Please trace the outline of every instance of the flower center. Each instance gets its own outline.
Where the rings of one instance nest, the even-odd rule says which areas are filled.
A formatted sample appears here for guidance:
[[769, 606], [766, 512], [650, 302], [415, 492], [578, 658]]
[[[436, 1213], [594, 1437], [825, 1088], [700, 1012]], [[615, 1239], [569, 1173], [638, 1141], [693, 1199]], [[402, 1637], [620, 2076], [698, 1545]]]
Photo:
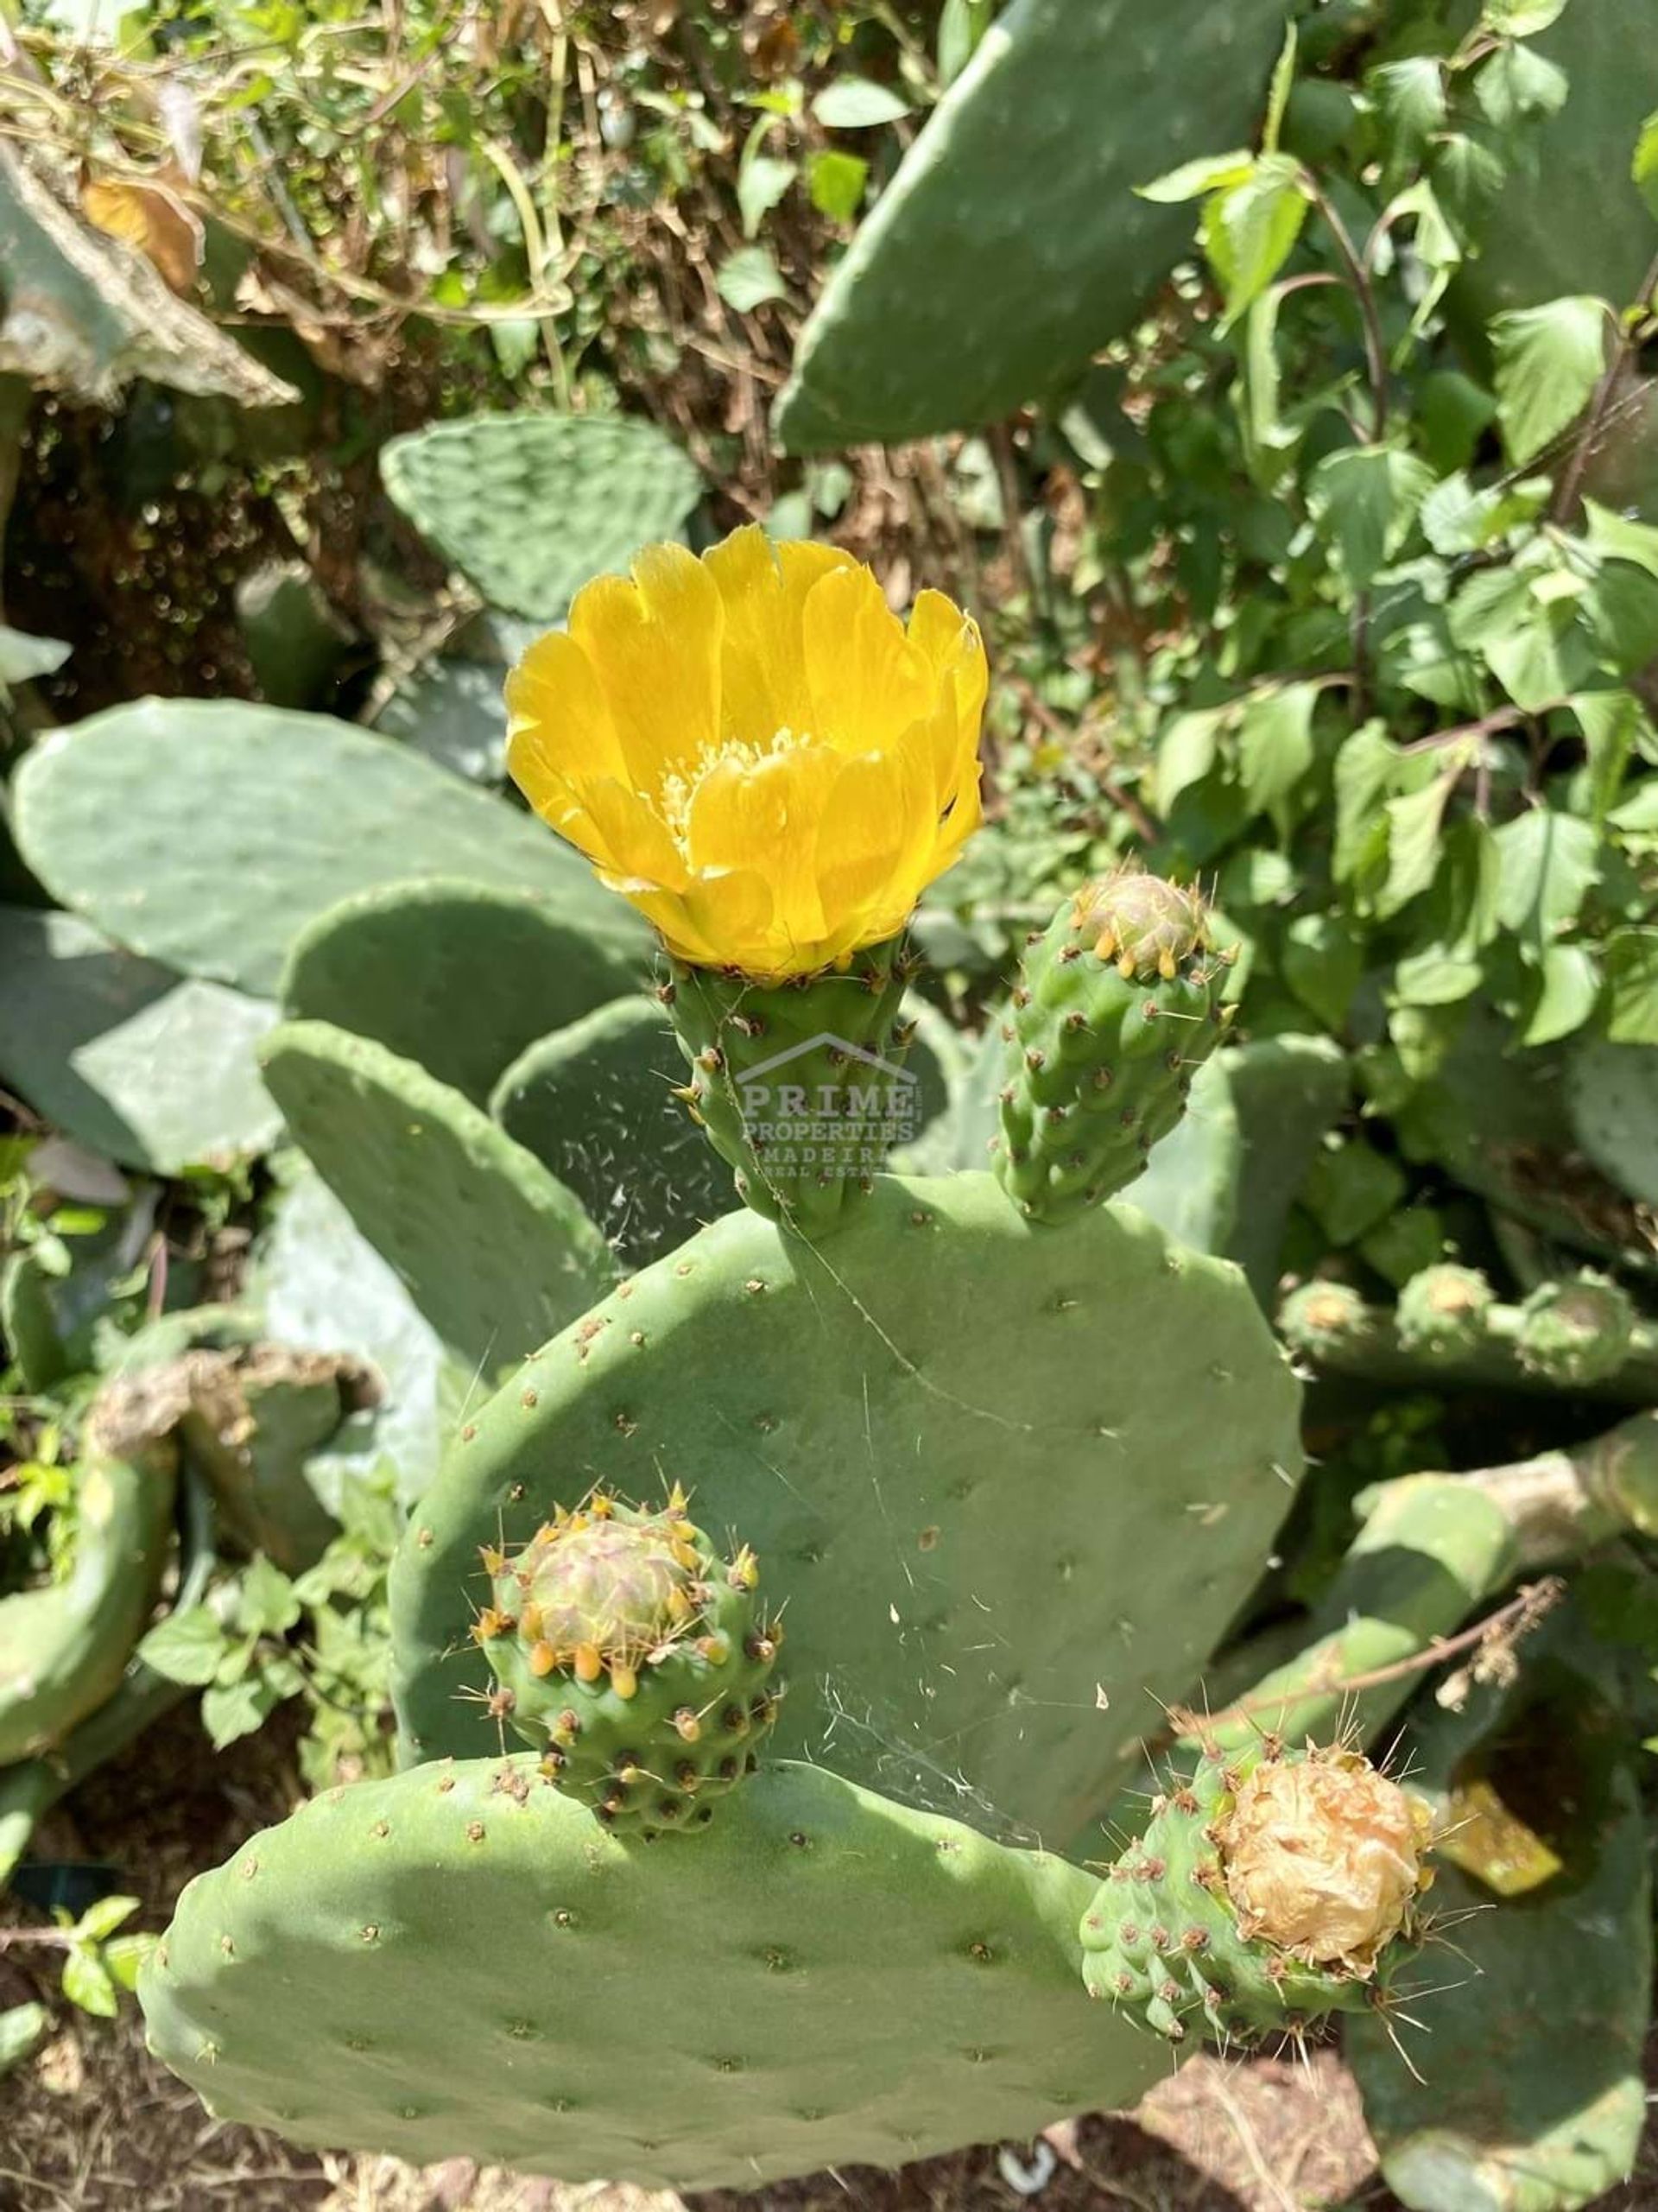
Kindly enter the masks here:
[[690, 756], [682, 756], [668, 764], [661, 778], [655, 808], [681, 854], [689, 859], [689, 823], [691, 809], [698, 788], [711, 772], [730, 762], [744, 770], [756, 768], [767, 761], [811, 744], [809, 733], [794, 732], [785, 726], [777, 730], [769, 739], [726, 738]]

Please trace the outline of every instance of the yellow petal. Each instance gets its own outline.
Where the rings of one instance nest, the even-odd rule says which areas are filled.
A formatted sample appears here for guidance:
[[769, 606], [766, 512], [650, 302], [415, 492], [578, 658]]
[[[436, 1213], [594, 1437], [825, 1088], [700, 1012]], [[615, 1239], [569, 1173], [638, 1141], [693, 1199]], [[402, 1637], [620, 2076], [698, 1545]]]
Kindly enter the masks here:
[[954, 673], [958, 679], [963, 713], [977, 720], [982, 711], [988, 680], [988, 666], [978, 624], [940, 593], [927, 589], [919, 594], [911, 612], [906, 635], [940, 678]]
[[692, 929], [718, 949], [713, 964], [737, 967], [748, 973], [770, 979], [795, 971], [788, 967], [788, 944], [772, 927], [772, 892], [765, 874], [756, 868], [727, 871], [695, 878], [683, 897], [684, 908]]
[[729, 740], [764, 743], [782, 729], [802, 734], [810, 729], [811, 701], [807, 684], [802, 637], [802, 612], [807, 594], [818, 580], [835, 568], [851, 567], [851, 556], [833, 548], [797, 541], [775, 546], [756, 525], [738, 529], [703, 557], [719, 589], [725, 612], [721, 674], [721, 736]]
[[592, 823], [606, 852], [602, 863], [610, 875], [648, 886], [679, 891], [689, 881], [689, 871], [678, 848], [655, 809], [623, 783], [608, 778], [580, 782], [575, 788], [575, 795]]
[[580, 647], [570, 636], [553, 631], [536, 641], [506, 679], [505, 695], [509, 723], [508, 767], [533, 807], [542, 812], [538, 787], [545, 778], [583, 774], [625, 777], [627, 771], [598, 673]]
[[902, 626], [888, 608], [875, 577], [865, 567], [834, 570], [811, 586], [803, 608], [803, 643], [813, 735], [859, 752], [878, 749], [895, 739], [933, 705], [935, 681], [921, 654], [906, 639]]
[[825, 745], [786, 750], [754, 764], [731, 759], [718, 763], [699, 781], [693, 797], [688, 819], [688, 842], [693, 865], [700, 871], [721, 869], [763, 869], [773, 890], [772, 924], [801, 941], [820, 935], [825, 923], [817, 891], [814, 860], [820, 815], [841, 765], [839, 756]]
[[639, 888], [636, 879], [620, 879], [607, 875], [604, 879], [610, 888], [619, 891], [658, 931], [671, 954], [692, 965], [717, 967], [729, 963], [730, 955], [711, 940], [693, 916], [687, 902], [698, 891], [694, 882], [686, 895], [668, 891], [655, 891]]
[[661, 545], [647, 548], [635, 561], [633, 583], [613, 576], [596, 580], [579, 593], [569, 614], [570, 635], [598, 672], [630, 778], [638, 788], [654, 792], [665, 771], [712, 745], [718, 732], [718, 672], [723, 612], [719, 593], [704, 565], [681, 546]]

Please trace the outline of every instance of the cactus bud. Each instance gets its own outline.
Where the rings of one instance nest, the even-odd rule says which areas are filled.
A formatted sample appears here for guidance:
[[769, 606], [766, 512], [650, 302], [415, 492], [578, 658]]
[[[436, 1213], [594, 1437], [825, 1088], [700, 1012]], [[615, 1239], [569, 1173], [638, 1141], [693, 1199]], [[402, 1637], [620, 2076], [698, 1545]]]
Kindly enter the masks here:
[[1486, 1316], [1496, 1298], [1490, 1283], [1479, 1271], [1448, 1263], [1431, 1266], [1411, 1277], [1401, 1291], [1395, 1310], [1395, 1327], [1402, 1347], [1433, 1358], [1452, 1359], [1471, 1349], [1484, 1339]]
[[1607, 1379], [1623, 1364], [1631, 1346], [1635, 1316], [1628, 1296], [1617, 1283], [1586, 1269], [1568, 1283], [1541, 1285], [1524, 1303], [1517, 1349], [1522, 1364], [1531, 1371], [1566, 1386], [1582, 1386]]
[[1370, 1310], [1359, 1293], [1347, 1283], [1319, 1279], [1300, 1286], [1283, 1301], [1277, 1317], [1280, 1333], [1293, 1349], [1316, 1359], [1339, 1348], [1358, 1344], [1370, 1334], [1372, 1324]]
[[516, 1555], [496, 1554], [495, 1603], [480, 1616], [480, 1642], [512, 1702], [503, 1709], [516, 1732], [541, 1750], [551, 1745], [560, 1755], [543, 1771], [560, 1788], [597, 1807], [614, 1829], [646, 1829], [685, 1810], [661, 1794], [666, 1777], [687, 1796], [716, 1797], [731, 1785], [721, 1763], [737, 1740], [755, 1740], [771, 1724], [775, 1705], [766, 1687], [775, 1654], [776, 1632], [756, 1606], [759, 1565], [746, 1545], [724, 1563], [686, 1516], [686, 1502], [677, 1487], [665, 1508], [639, 1512], [598, 1492], [573, 1513], [559, 1510]]
[[1193, 1075], [1223, 1036], [1227, 1012], [1218, 997], [1225, 962], [1211, 948], [1208, 911], [1201, 895], [1136, 869], [1124, 869], [1075, 893], [1028, 951], [1015, 993], [996, 1173], [1029, 1218], [1054, 1223], [1108, 1197], [1138, 1175], [1153, 1144], [1172, 1130], [1183, 1112]]

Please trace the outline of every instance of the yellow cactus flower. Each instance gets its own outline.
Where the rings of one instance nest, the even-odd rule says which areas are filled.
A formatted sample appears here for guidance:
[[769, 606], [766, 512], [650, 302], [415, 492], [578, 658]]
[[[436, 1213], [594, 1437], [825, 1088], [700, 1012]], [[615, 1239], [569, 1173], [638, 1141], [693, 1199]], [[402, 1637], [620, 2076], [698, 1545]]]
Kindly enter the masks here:
[[949, 866], [979, 819], [978, 737], [988, 675], [978, 627], [939, 592], [921, 593], [905, 626], [890, 612], [872, 573], [838, 549], [807, 542], [774, 543], [749, 526], [699, 558], [671, 543], [648, 547], [634, 561], [632, 579], [602, 577], [576, 596], [567, 629], [534, 643], [507, 681], [509, 770], [536, 812], [593, 861], [603, 880], [651, 920], [673, 953], [693, 966], [733, 969], [769, 983], [813, 974], [897, 933], [927, 886]]

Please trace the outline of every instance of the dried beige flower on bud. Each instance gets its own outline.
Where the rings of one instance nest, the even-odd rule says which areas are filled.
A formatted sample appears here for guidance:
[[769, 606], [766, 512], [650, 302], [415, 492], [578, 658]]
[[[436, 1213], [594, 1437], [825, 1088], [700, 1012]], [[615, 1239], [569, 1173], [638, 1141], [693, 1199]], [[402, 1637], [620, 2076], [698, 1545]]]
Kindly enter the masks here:
[[1307, 1962], [1368, 1976], [1382, 1950], [1402, 1929], [1410, 1904], [1431, 1879], [1422, 1863], [1432, 1826], [1428, 1810], [1356, 1753], [1332, 1751], [1291, 1761], [1262, 1760], [1240, 1785], [1217, 1835], [1228, 1893], [1246, 1938], [1260, 1937]]

